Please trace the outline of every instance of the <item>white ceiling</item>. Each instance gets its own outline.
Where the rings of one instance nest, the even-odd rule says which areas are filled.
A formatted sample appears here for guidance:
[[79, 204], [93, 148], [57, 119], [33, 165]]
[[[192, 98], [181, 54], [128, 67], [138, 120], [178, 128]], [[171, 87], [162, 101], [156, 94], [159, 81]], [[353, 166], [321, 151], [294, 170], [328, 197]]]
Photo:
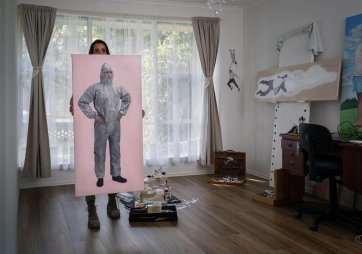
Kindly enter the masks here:
[[[235, 1], [229, 0], [225, 0], [227, 1], [226, 5], [242, 7], [249, 6], [252, 4], [254, 4], [256, 2], [261, 2], [258, 0], [233, 0]], [[163, 0], [166, 2], [173, 2], [178, 3], [176, 2], [185, 3], [200, 4], [200, 5], [204, 4], [206, 5], [207, 0]]]
[[[206, 7], [207, 0], [146, 0], [148, 1], [142, 0], [114, 0], [112, 1], [129, 2], [135, 2], [137, 1], [141, 3], [143, 2], [146, 3], [164, 4], [175, 5], [191, 5], [204, 6]], [[227, 2], [224, 7], [235, 7], [245, 9], [249, 8], [249, 7], [257, 5], [268, 0], [226, 0]]]

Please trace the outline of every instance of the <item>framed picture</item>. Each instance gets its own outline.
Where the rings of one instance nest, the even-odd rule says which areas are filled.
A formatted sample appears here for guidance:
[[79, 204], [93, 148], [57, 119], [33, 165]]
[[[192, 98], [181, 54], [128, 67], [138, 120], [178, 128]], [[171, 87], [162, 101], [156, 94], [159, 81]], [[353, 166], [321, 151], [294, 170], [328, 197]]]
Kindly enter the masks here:
[[362, 14], [357, 15], [346, 18], [343, 65], [343, 74], [341, 94], [340, 120], [339, 133], [345, 136], [357, 136], [358, 132], [362, 132]]

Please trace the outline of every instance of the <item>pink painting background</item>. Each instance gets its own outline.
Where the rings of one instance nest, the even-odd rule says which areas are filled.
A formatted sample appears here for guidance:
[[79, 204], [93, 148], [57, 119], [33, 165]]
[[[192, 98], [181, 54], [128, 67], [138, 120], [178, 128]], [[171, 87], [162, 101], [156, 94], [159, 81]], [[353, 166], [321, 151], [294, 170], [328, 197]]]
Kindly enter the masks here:
[[[141, 56], [94, 55], [72, 55], [72, 67], [74, 114], [74, 158], [76, 183], [75, 186], [75, 195], [80, 196], [142, 190], [144, 174], [143, 163], [142, 115], [141, 74]], [[81, 111], [78, 106], [78, 100], [85, 90], [91, 85], [100, 81], [100, 71], [103, 63], [107, 63], [112, 67], [114, 74], [113, 83], [123, 86], [131, 95], [131, 103], [127, 114], [121, 120], [121, 176], [127, 178], [127, 183], [119, 183], [112, 180], [110, 173], [108, 142], [107, 147], [104, 183], [103, 187], [97, 187], [96, 184], [97, 179], [94, 170], [94, 156], [93, 152], [94, 134], [94, 120], [87, 118]]]

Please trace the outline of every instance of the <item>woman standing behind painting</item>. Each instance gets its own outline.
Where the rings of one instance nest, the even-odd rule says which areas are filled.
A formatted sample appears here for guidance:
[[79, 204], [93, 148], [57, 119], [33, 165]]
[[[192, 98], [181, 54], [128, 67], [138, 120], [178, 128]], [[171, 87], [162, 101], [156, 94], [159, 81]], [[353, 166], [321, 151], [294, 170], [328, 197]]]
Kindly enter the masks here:
[[[97, 213], [95, 203], [95, 195], [90, 196], [86, 196], [85, 199], [87, 204], [88, 218], [88, 229], [100, 229], [100, 222]], [[116, 219], [120, 218], [120, 212], [117, 207], [116, 200], [116, 193], [108, 194], [107, 215], [112, 219]], [[89, 54], [97, 54], [110, 55], [110, 52], [106, 43], [102, 40], [95, 40], [91, 45], [89, 50]], [[71, 97], [69, 110], [73, 116], [74, 110], [73, 97]], [[142, 110], [142, 119], [145, 115], [145, 112], [146, 111]]]
[[[100, 229], [100, 222], [97, 213], [95, 203], [95, 195], [85, 196], [85, 199], [87, 204], [88, 218], [88, 229]], [[116, 200], [116, 193], [108, 194], [107, 215], [112, 219], [116, 219], [120, 218], [120, 212], [117, 207]], [[100, 40], [95, 40], [91, 45], [89, 50], [89, 54], [97, 54], [110, 55], [110, 53], [107, 45], [104, 41]], [[73, 96], [70, 101], [70, 111], [73, 116], [74, 112]]]

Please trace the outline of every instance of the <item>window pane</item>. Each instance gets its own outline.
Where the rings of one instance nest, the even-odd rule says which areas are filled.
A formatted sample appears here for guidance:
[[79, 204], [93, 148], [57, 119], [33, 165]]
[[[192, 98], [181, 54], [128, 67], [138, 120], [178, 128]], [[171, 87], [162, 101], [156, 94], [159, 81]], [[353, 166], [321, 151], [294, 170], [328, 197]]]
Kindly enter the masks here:
[[[52, 168], [73, 168], [73, 120], [69, 110], [69, 100], [72, 95], [71, 70], [71, 54], [87, 54], [89, 46], [94, 39], [105, 39], [112, 54], [129, 55], [142, 55], [142, 74], [143, 108], [146, 112], [146, 116], [143, 121], [144, 127], [144, 158], [148, 164], [161, 164], [180, 159], [193, 160], [199, 158], [199, 138], [201, 122], [202, 89], [203, 79], [193, 35], [191, 21], [160, 20], [143, 18], [115, 18], [58, 13], [43, 68], [45, 97], [51, 150]], [[19, 99], [21, 105], [19, 114], [22, 127], [19, 134], [19, 168], [23, 165], [26, 140], [32, 69], [24, 41], [20, 49], [21, 55], [21, 75], [20, 79], [21, 93]]]

